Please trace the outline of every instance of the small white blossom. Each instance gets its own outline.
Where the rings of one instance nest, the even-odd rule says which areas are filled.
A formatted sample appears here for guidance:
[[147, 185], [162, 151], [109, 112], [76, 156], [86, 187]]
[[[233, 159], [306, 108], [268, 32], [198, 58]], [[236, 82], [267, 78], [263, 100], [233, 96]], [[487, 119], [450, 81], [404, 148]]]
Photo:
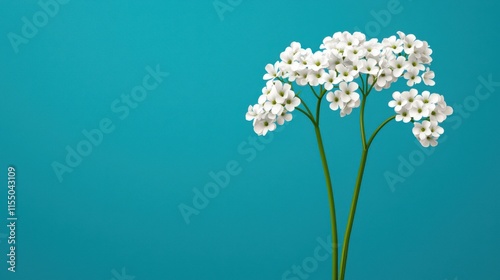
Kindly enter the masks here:
[[388, 103], [389, 107], [394, 108], [395, 112], [398, 113], [401, 111], [408, 102], [408, 100], [404, 98], [406, 96], [404, 96], [398, 91], [397, 91], [392, 94], [393, 100], [392, 100]]
[[409, 34], [403, 38], [404, 42], [404, 50], [406, 54], [413, 54], [416, 48], [418, 48], [422, 47], [423, 43], [422, 41], [416, 39], [415, 35], [411, 34]]
[[435, 78], [435, 74], [433, 70], [432, 72], [428, 66], [426, 69], [426, 72], [422, 74], [422, 77], [424, 84], [429, 86], [433, 86], [435, 85], [435, 81], [433, 79]]
[[345, 105], [342, 109], [341, 107], [340, 115], [341, 117], [345, 117], [345, 116], [350, 114], [354, 108], [356, 108], [360, 106], [360, 99], [355, 100], [351, 100], [347, 103], [345, 103]]
[[402, 122], [407, 123], [411, 121], [412, 119], [412, 117], [410, 115], [409, 110], [405, 107], [398, 112], [395, 118], [396, 121], [404, 121]]
[[403, 50], [403, 41], [399, 39], [396, 38], [396, 36], [391, 36], [388, 38], [383, 39], [382, 44], [387, 48], [391, 49], [394, 53], [398, 54], [402, 52]]
[[376, 60], [372, 58], [368, 58], [359, 72], [361, 73], [368, 74], [375, 76], [377, 76], [380, 68], [377, 66], [377, 62]]
[[292, 114], [288, 113], [287, 111], [283, 111], [279, 116], [278, 114], [276, 121], [279, 125], [283, 125], [285, 122], [286, 121], [291, 121], [293, 117]]
[[299, 106], [301, 102], [299, 98], [295, 96], [295, 93], [291, 92], [287, 95], [287, 97], [284, 101], [284, 106], [287, 112], [291, 112], [294, 111], [295, 108]]
[[418, 76], [418, 70], [415, 70], [415, 69], [411, 71], [407, 71], [404, 75], [404, 78], [408, 80], [407, 83], [407, 85], [411, 87], [412, 86], [421, 82], [421, 78], [422, 77]]
[[410, 55], [408, 60], [407, 63], [407, 70], [410, 72], [414, 72], [418, 74], [420, 71], [424, 71], [425, 70], [425, 66], [422, 64], [420, 62], [415, 55]]
[[318, 71], [328, 66], [328, 59], [324, 54], [323, 52], [319, 51], [317, 51], [306, 59], [308, 68], [314, 71]]
[[276, 128], [275, 119], [270, 118], [267, 116], [263, 118], [258, 120], [254, 123], [254, 131], [259, 135], [264, 135], [264, 136], [270, 131], [274, 131]]
[[422, 123], [415, 122], [414, 124], [414, 128], [412, 130], [413, 134], [420, 140], [425, 139], [432, 134], [430, 127], [431, 127], [431, 122], [427, 121], [423, 121]]
[[324, 69], [321, 69], [317, 71], [309, 71], [306, 79], [309, 85], [313, 86], [317, 86], [325, 83], [328, 75], [325, 71]]
[[390, 64], [393, 70], [392, 72], [393, 76], [397, 78], [401, 76], [406, 68], [408, 67], [408, 64], [405, 57], [401, 56], [396, 59], [391, 61]]
[[359, 87], [357, 83], [353, 82], [350, 83], [342, 82], [339, 84], [339, 88], [338, 92], [341, 99], [344, 103], [347, 103], [351, 101], [356, 101], [358, 100], [360, 96], [359, 95], [356, 91]]
[[392, 82], [394, 78], [393, 77], [392, 70], [388, 68], [384, 68], [386, 69], [381, 70], [377, 78], [377, 80], [376, 84], [380, 89], [385, 87], [386, 85], [391, 83]]
[[330, 70], [328, 74], [324, 77], [325, 82], [324, 84], [324, 88], [328, 91], [332, 90], [334, 86], [334, 85], [339, 83], [341, 79], [337, 77], [337, 75], [336, 71], [334, 71]]
[[417, 121], [422, 119], [424, 117], [428, 117], [430, 112], [429, 113], [429, 108], [422, 102], [414, 102], [412, 106], [409, 111], [410, 115], [413, 119]]
[[330, 103], [329, 107], [331, 108], [329, 109], [335, 110], [333, 111], [340, 109], [345, 106], [344, 102], [341, 99], [339, 90], [334, 92], [328, 92], [326, 96], [327, 101], [331, 102]]
[[280, 74], [279, 67], [279, 62], [277, 62], [273, 65], [271, 64], [267, 64], [265, 68], [265, 69], [267, 72], [263, 77], [264, 80], [269, 80], [274, 79], [279, 77], [281, 73]]
[[356, 77], [357, 73], [357, 72], [351, 68], [344, 66], [346, 65], [340, 64], [336, 66], [336, 69], [339, 74], [338, 75], [342, 80], [346, 82], [350, 82], [353, 81], [355, 75]]
[[429, 128], [431, 132], [431, 136], [432, 136], [437, 139], [441, 135], [444, 133], [444, 128], [440, 127], [438, 122], [435, 122], [431, 121], [430, 124], [431, 122], [430, 128]]
[[431, 146], [433, 147], [437, 146], [438, 142], [437, 142], [435, 137], [431, 136], [427, 136], [426, 138], [422, 139], [418, 139], [423, 147], [427, 147]]

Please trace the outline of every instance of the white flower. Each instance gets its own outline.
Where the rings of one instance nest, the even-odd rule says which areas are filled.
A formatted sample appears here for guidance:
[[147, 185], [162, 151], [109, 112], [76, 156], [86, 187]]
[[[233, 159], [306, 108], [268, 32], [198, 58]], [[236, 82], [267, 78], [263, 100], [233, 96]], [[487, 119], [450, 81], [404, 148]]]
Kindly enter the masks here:
[[286, 75], [288, 79], [289, 82], [294, 82], [297, 78], [301, 76], [300, 71], [301, 70], [291, 70], [291, 71], [286, 73]]
[[396, 38], [396, 36], [391, 36], [388, 38], [383, 39], [382, 43], [383, 45], [384, 46], [391, 49], [394, 53], [399, 54], [403, 49], [403, 41], [399, 39]]
[[290, 46], [285, 49], [280, 55], [280, 59], [282, 60], [282, 66], [291, 67], [296, 63], [302, 51], [301, 44], [297, 42], [292, 42]]
[[264, 113], [264, 109], [258, 104], [253, 105], [255, 106], [250, 105], [248, 108], [248, 112], [246, 114], [246, 119], [247, 121], [251, 121], [257, 118], [259, 118], [260, 115]]
[[351, 113], [353, 108], [355, 108], [359, 107], [360, 103], [360, 99], [355, 100], [357, 101], [352, 100], [347, 103], [345, 103], [345, 106], [341, 108], [340, 115], [342, 117], [343, 117], [350, 114]]
[[328, 75], [323, 68], [318, 71], [309, 71], [306, 78], [309, 85], [313, 86], [317, 86], [320, 84], [324, 84]]
[[283, 125], [285, 122], [286, 121], [291, 121], [293, 117], [292, 114], [288, 113], [287, 111], [283, 111], [279, 116], [278, 114], [276, 121], [279, 125]]
[[284, 108], [281, 102], [280, 102], [282, 98], [274, 92], [267, 96], [268, 101], [265, 102], [263, 108], [268, 112], [270, 112], [275, 115], [277, 114], [281, 114]]
[[270, 118], [267, 116], [262, 119], [257, 120], [254, 125], [254, 131], [259, 135], [264, 135], [264, 136], [270, 131], [274, 131], [276, 128], [275, 119]]
[[417, 121], [422, 119], [424, 117], [428, 117], [430, 113], [428, 106], [422, 102], [414, 102], [412, 106], [409, 111], [410, 115], [413, 119]]
[[341, 79], [337, 77], [337, 75], [336, 71], [330, 70], [329, 73], [324, 76], [325, 83], [324, 84], [324, 88], [328, 91], [332, 89], [333, 89], [334, 85], [339, 83]]
[[421, 80], [422, 80], [420, 76], [418, 76], [418, 70], [414, 69], [412, 71], [408, 71], [404, 74], [404, 78], [408, 80], [407, 83], [407, 85], [411, 87], [412, 86], [421, 82]]
[[357, 72], [351, 68], [349, 68], [342, 64], [340, 64], [336, 66], [336, 69], [339, 74], [338, 76], [344, 81], [346, 82], [350, 82], [353, 81], [355, 75], [356, 77], [357, 73]]
[[426, 138], [422, 139], [417, 138], [423, 147], [427, 147], [431, 146], [434, 147], [438, 144], [435, 137], [431, 136], [427, 136]]
[[398, 91], [397, 91], [392, 94], [393, 100], [392, 100], [388, 103], [389, 107], [394, 108], [395, 112], [398, 113], [402, 110], [403, 107], [407, 104], [408, 100], [404, 98], [404, 96]]
[[334, 48], [336, 44], [336, 40], [333, 38], [329, 36], [328, 36], [323, 39], [323, 44], [320, 45], [320, 49], [323, 49], [330, 50]]
[[275, 81], [274, 86], [271, 91], [271, 95], [274, 94], [278, 95], [275, 97], [277, 98], [279, 103], [283, 103], [285, 99], [291, 91], [291, 85], [287, 83], [284, 84], [279, 81]]
[[335, 91], [338, 92], [341, 99], [344, 103], [347, 103], [351, 101], [351, 100], [355, 102], [355, 101], [359, 100], [359, 95], [356, 91], [359, 87], [357, 83], [353, 82], [350, 83], [342, 82], [339, 85], [339, 90]]
[[431, 136], [432, 136], [437, 139], [441, 135], [444, 133], [444, 128], [440, 127], [438, 123], [439, 122], [435, 122], [431, 121], [431, 124], [429, 128], [431, 132]]
[[418, 98], [417, 99], [418, 91], [415, 89], [409, 89], [411, 90], [402, 92], [402, 94], [401, 99], [402, 97], [405, 101], [406, 100], [407, 107], [410, 108], [412, 107], [414, 102], [420, 102], [424, 103]]
[[419, 59], [420, 63], [429, 64], [432, 62], [432, 58], [431, 55], [433, 51], [431, 49], [426, 41], [423, 41], [423, 43], [421, 47], [415, 49], [414, 51], [414, 55]]
[[427, 121], [423, 121], [422, 123], [415, 122], [414, 124], [414, 128], [412, 130], [413, 133], [419, 140], [427, 138], [427, 136], [431, 135], [432, 133], [430, 129], [431, 125], [431, 122]]
[[357, 61], [353, 61], [351, 67], [355, 72], [356, 70], [356, 75], [353, 77], [355, 78], [359, 77], [359, 73], [361, 69], [364, 69], [364, 66], [366, 62], [365, 60], [355, 60]]
[[393, 69], [392, 73], [394, 77], [398, 78], [399, 77], [403, 74], [404, 70], [408, 67], [408, 65], [404, 56], [399, 56], [396, 60], [392, 60], [390, 63], [390, 64]]
[[419, 61], [415, 55], [410, 55], [408, 61], [407, 66], [407, 70], [410, 71], [415, 72], [418, 74], [420, 70], [421, 71], [425, 70], [425, 66], [419, 62]]
[[274, 85], [274, 81], [271, 80], [266, 82], [266, 86], [262, 89], [262, 93], [263, 95], [267, 95], [270, 94], [272, 89]]
[[344, 63], [344, 60], [342, 56], [338, 56], [334, 54], [330, 54], [329, 61], [329, 65], [328, 69], [331, 70], [336, 70], [336, 66]]
[[436, 104], [439, 102], [440, 98], [439, 99], [439, 94], [433, 93], [432, 94], [428, 91], [423, 91], [421, 94], [422, 98], [421, 99], [423, 103], [428, 104]]
[[358, 71], [361, 73], [369, 74], [374, 76], [378, 75], [379, 69], [381, 69], [377, 66], [377, 62], [376, 60], [372, 58], [368, 58], [361, 69]]
[[352, 46], [347, 48], [344, 54], [348, 59], [352, 61], [356, 61], [360, 59], [366, 55], [366, 49], [363, 48], [365, 47], [357, 46]]
[[265, 69], [267, 72], [263, 77], [264, 80], [269, 80], [274, 79], [280, 76], [281, 73], [280, 73], [278, 65], [279, 65], [279, 62], [277, 62], [273, 65], [271, 64], [267, 64], [265, 68]]
[[370, 40], [365, 42], [363, 45], [367, 52], [367, 56], [368, 55], [372, 57], [377, 57], [380, 53], [382, 49], [383, 45], [379, 43], [377, 39], [375, 37], [374, 39], [370, 39]]
[[330, 109], [335, 111], [336, 110], [341, 109], [345, 106], [340, 97], [340, 93], [339, 91], [335, 91], [335, 93], [331, 92], [328, 92], [326, 96], [327, 101], [331, 102], [330, 103], [329, 108], [330, 106]]
[[419, 48], [423, 46], [423, 42], [419, 40], [416, 40], [416, 39], [415, 35], [411, 34], [408, 35], [403, 38], [404, 42], [404, 50], [406, 54], [411, 54], [414, 52], [415, 48]]
[[362, 33], [358, 31], [357, 31], [352, 34], [353, 38], [354, 37], [358, 40], [357, 45], [361, 45], [362, 44], [366, 41], [366, 37], [365, 34]]
[[310, 56], [306, 59], [308, 68], [314, 71], [319, 71], [319, 70], [327, 67], [328, 65], [328, 59], [321, 51], [317, 51], [311, 56]]
[[402, 122], [407, 123], [411, 121], [412, 119], [409, 112], [407, 108], [402, 108], [397, 114], [395, 118], [396, 121], [404, 121]]
[[431, 121], [435, 121], [439, 123], [443, 122], [447, 117], [453, 113], [453, 111], [452, 107], [444, 105], [445, 106], [440, 105], [440, 103], [438, 103], [436, 107], [430, 112], [429, 116]]
[[308, 84], [308, 80], [309, 72], [313, 71], [311, 70], [306, 69], [302, 70], [298, 70], [298, 75], [295, 80], [296, 83], [301, 86], [304, 86]]
[[285, 61], [284, 57], [292, 56], [292, 60], [296, 60], [298, 55], [300, 54], [302, 50], [301, 45], [299, 42], [292, 42], [289, 47], [286, 48], [284, 52], [281, 53], [280, 58], [284, 61]]
[[280, 56], [281, 62], [281, 67], [290, 69], [293, 64], [295, 60], [294, 55], [292, 52], [293, 51], [286, 51], [289, 49], [290, 49], [288, 46], [287, 50], [281, 53]]
[[358, 32], [358, 36], [355, 35], [348, 32], [343, 32], [342, 34], [341, 41], [342, 41], [348, 46], [358, 46], [360, 43], [360, 39], [359, 34], [362, 34]]
[[392, 70], [388, 68], [384, 68], [379, 74], [377, 78], [376, 84], [379, 88], [383, 88], [384, 87], [388, 84], [392, 82], [393, 80]]
[[291, 112], [294, 111], [295, 108], [299, 106], [301, 102], [299, 98], [295, 96], [295, 94], [292, 90], [287, 96], [284, 101], [284, 106], [287, 112]]
[[433, 70], [432, 72], [428, 66], [425, 73], [423, 73], [422, 77], [424, 84], [429, 86], [433, 86], [435, 85], [435, 81], [433, 79], [435, 78], [435, 74]]

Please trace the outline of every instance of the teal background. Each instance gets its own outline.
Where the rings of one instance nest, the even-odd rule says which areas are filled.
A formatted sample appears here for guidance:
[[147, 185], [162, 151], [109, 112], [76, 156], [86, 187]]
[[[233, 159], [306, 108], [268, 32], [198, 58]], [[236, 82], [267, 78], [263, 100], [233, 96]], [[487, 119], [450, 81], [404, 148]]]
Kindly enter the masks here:
[[[429, 42], [434, 51], [432, 68], [436, 73], [436, 86], [431, 90], [444, 94], [449, 104], [455, 106], [469, 102], [467, 113], [456, 113], [454, 119], [444, 123], [447, 139], [409, 175], [391, 189], [383, 175], [387, 172], [397, 173], [401, 157], [407, 159], [417, 148], [409, 125], [391, 123], [376, 140], [370, 153], [352, 238], [346, 279], [500, 279], [500, 241], [498, 156], [496, 117], [499, 87], [494, 87], [489, 98], [473, 105], [473, 96], [481, 76], [500, 82], [497, 54], [499, 3], [492, 1], [468, 1], [448, 2], [399, 0], [402, 11], [379, 23], [376, 15], [392, 1], [243, 1], [219, 17], [212, 1], [70, 1], [15, 54], [7, 36], [9, 32], [21, 33], [24, 15], [29, 19], [42, 8], [34, 1], [3, 0], [0, 5], [0, 121], [0, 173], [5, 184], [9, 164], [17, 168], [17, 273], [7, 272], [5, 226], [0, 227], [0, 279], [117, 279], [122, 269], [136, 280], [157, 279], [278, 279], [295, 264], [300, 266], [319, 244], [317, 238], [326, 239], [330, 232], [328, 205], [320, 161], [311, 124], [299, 113], [284, 129], [265, 138], [267, 143], [253, 148], [249, 142], [255, 137], [251, 124], [243, 119], [248, 105], [255, 103], [263, 85], [264, 66], [279, 59], [279, 53], [294, 40], [316, 51], [324, 38], [338, 31], [358, 29], [381, 39], [401, 30]], [[336, 112], [325, 111], [322, 126], [333, 177], [339, 222], [342, 237], [360, 155], [359, 130], [357, 113], [341, 120]], [[64, 163], [67, 145], [74, 148], [84, 137], [80, 131], [97, 128], [102, 118], [109, 118], [115, 127], [60, 183], [51, 166], [54, 161]], [[237, 161], [240, 171], [215, 198], [186, 224], [178, 208], [181, 203], [192, 206], [193, 188], [201, 189], [213, 180], [208, 173], [223, 170], [230, 161]], [[158, 66], [170, 75], [122, 120], [110, 107], [113, 101], [142, 83], [146, 66]], [[373, 96], [368, 105], [368, 129], [373, 129], [392, 112], [386, 105], [392, 92], [384, 91]], [[309, 279], [330, 279], [331, 265], [330, 258], [308, 275]], [[2, 217], [6, 217], [7, 185], [0, 192]]]

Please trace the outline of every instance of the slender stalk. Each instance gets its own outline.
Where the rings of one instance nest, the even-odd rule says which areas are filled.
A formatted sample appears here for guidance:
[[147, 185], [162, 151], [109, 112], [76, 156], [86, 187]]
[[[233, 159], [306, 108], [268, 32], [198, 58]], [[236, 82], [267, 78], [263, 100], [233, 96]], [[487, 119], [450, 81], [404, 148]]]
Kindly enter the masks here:
[[320, 154], [324, 172], [329, 201], [332, 236], [332, 267], [333, 271], [332, 280], [338, 280], [338, 247], [337, 228], [335, 208], [333, 191], [330, 174], [326, 157], [324, 147], [320, 130], [319, 125], [316, 124], [314, 125], [317, 139], [318, 146]]
[[365, 132], [364, 121], [364, 114], [367, 96], [367, 93], [361, 102], [360, 117], [360, 127], [361, 139], [363, 150], [366, 150], [367, 148]]
[[[297, 96], [301, 101], [301, 103], [304, 107], [309, 115], [312, 116], [313, 116], [313, 114], [305, 102], [301, 97]], [[317, 122], [313, 121], [314, 124]]]
[[[377, 81], [377, 78], [373, 78], [373, 81], [370, 87], [366, 92], [366, 96], [368, 96], [369, 92], [370, 93]], [[368, 83], [369, 77], [367, 73], [367, 85]]]
[[310, 84], [310, 88], [313, 93], [316, 97], [317, 98], [319, 99], [319, 96], [316, 92], [314, 88], [314, 86], [313, 88]]
[[307, 112], [302, 109], [303, 108], [296, 107], [295, 109], [299, 111], [305, 115], [313, 124], [314, 126], [316, 123], [314, 119], [313, 116], [312, 116]]
[[374, 132], [370, 138], [367, 143], [367, 148], [368, 150], [370, 146], [376, 136], [381, 129], [392, 120], [395, 119], [395, 116], [392, 116], [387, 119], [380, 125], [379, 126]]
[[321, 97], [318, 97], [317, 105], [316, 110], [316, 123], [319, 128], [320, 118], [321, 104], [322, 98], [322, 94]]
[[365, 94], [365, 90], [364, 92], [365, 87], [365, 83], [362, 75], [360, 73], [360, 77], [362, 84], [360, 89], [364, 97]]
[[348, 252], [350, 237], [354, 220], [359, 195], [365, 167], [368, 153], [368, 149], [363, 149], [359, 168], [358, 172], [358, 176], [356, 182], [355, 189], [351, 205], [351, 209], [349, 215], [346, 230], [344, 237], [344, 241], [342, 249], [339, 280], [344, 280], [347, 260]]
[[373, 85], [363, 94], [364, 96], [361, 106], [360, 115], [360, 121], [361, 139], [363, 148], [356, 182], [350, 210], [347, 223], [342, 250], [340, 264], [339, 280], [344, 280], [346, 268], [348, 253], [350, 238], [354, 221], [360, 190], [364, 173], [369, 150], [372, 143], [376, 136], [383, 127], [388, 123], [395, 118], [395, 115], [385, 120], [372, 134], [368, 141], [366, 139], [365, 133], [364, 114], [365, 106], [368, 95], [371, 90]]

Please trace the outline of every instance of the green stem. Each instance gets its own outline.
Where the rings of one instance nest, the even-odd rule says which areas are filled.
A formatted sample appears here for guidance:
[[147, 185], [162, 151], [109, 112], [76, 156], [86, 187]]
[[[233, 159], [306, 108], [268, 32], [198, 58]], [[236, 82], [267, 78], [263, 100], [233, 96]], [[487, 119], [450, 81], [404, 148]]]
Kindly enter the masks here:
[[365, 97], [362, 101], [360, 116], [361, 139], [362, 137], [363, 148], [359, 168], [353, 196], [351, 206], [350, 212], [348, 218], [341, 256], [340, 271], [339, 280], [344, 280], [346, 268], [348, 253], [350, 238], [354, 221], [360, 190], [365, 168], [368, 155], [369, 149], [372, 143], [376, 136], [383, 127], [388, 123], [396, 117], [392, 116], [385, 120], [373, 133], [369, 139], [368, 142], [366, 141], [364, 123], [364, 112], [366, 100], [369, 92], [368, 90]]
[[367, 93], [361, 102], [360, 117], [360, 125], [361, 139], [363, 150], [366, 150], [367, 148], [366, 138], [365, 134], [364, 119], [364, 114], [367, 96]]
[[[305, 102], [301, 97], [297, 96], [301, 101], [301, 103], [304, 107], [309, 115], [309, 116], [313, 116], [313, 114], [311, 110], [310, 110], [308, 106]], [[314, 124], [317, 122], [313, 121]]]
[[[377, 81], [377, 77], [376, 79], [374, 76], [373, 81], [370, 87], [367, 91], [366, 94], [367, 97], [369, 93], [370, 93]], [[367, 82], [369, 79], [368, 74], [367, 76]], [[368, 85], [368, 82], [367, 83]]]
[[322, 97], [323, 96], [319, 97], [318, 98], [316, 109], [316, 124], [319, 128], [320, 119], [320, 117], [321, 105]]
[[312, 117], [309, 113], [302, 109], [298, 107], [294, 108], [299, 111], [305, 115], [313, 124], [314, 125], [316, 125], [316, 123], [313, 117], [313, 115]]
[[367, 148], [368, 150], [373, 141], [376, 136], [381, 129], [392, 120], [395, 119], [395, 116], [392, 116], [387, 119], [380, 125], [379, 126], [374, 132], [368, 141], [367, 146]]
[[348, 252], [350, 237], [354, 220], [360, 189], [366, 163], [368, 153], [368, 149], [363, 149], [359, 168], [358, 172], [358, 176], [356, 182], [355, 189], [351, 205], [351, 209], [349, 215], [346, 230], [344, 237], [344, 241], [342, 249], [341, 261], [340, 268], [340, 275], [339, 280], [344, 280], [345, 273], [347, 260]]
[[326, 157], [324, 147], [320, 130], [319, 125], [315, 124], [315, 129], [317, 140], [319, 150], [323, 167], [323, 169], [326, 181], [326, 185], [328, 194], [330, 210], [330, 214], [332, 235], [332, 267], [333, 271], [332, 280], [338, 280], [338, 247], [337, 228], [335, 208], [333, 191], [330, 174]]
[[362, 84], [360, 88], [361, 93], [362, 91], [363, 97], [364, 95], [365, 84], [364, 81], [362, 74], [359, 75], [359, 76], [361, 80]]
[[319, 99], [320, 97], [319, 96], [314, 89], [315, 88], [310, 85], [310, 88], [313, 93], [316, 97], [317, 98]]

